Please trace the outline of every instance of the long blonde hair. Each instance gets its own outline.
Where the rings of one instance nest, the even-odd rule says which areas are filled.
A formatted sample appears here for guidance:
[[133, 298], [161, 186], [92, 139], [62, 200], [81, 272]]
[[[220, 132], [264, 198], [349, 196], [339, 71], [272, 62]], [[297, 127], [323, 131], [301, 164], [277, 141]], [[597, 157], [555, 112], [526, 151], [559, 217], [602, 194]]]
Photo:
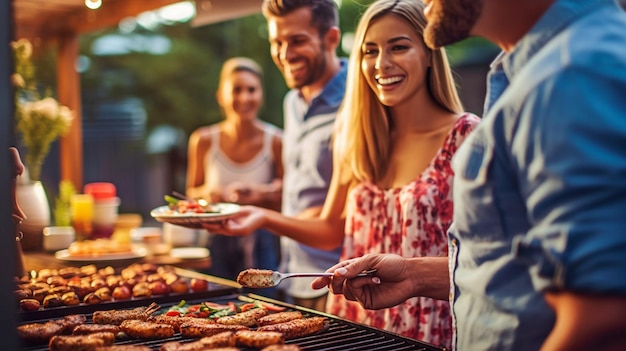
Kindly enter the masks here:
[[[419, 37], [423, 39], [423, 32], [426, 25], [426, 20], [423, 14], [424, 4], [417, 0], [378, 0], [370, 5], [361, 18], [356, 31], [354, 44], [350, 57], [347, 75], [346, 93], [341, 107], [338, 113], [333, 148], [334, 155], [343, 166], [349, 166], [353, 180], [378, 182], [383, 176], [389, 162], [391, 125], [388, 109], [382, 105], [373, 91], [369, 87], [361, 70], [362, 48], [365, 34], [372, 21], [387, 14], [394, 14], [406, 20], [415, 30]], [[429, 91], [434, 101], [444, 109], [453, 113], [459, 113], [464, 110], [457, 93], [452, 73], [448, 63], [447, 56], [443, 48], [433, 50], [424, 45], [424, 49], [430, 53], [431, 62], [430, 74], [427, 75]]]

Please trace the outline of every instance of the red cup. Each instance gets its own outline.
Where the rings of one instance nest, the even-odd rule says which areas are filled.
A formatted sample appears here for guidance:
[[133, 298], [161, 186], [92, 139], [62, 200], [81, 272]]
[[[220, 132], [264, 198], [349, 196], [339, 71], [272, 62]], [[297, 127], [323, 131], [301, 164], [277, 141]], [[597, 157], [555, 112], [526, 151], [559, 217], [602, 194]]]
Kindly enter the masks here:
[[84, 193], [92, 195], [95, 201], [111, 199], [116, 197], [116, 188], [114, 184], [106, 182], [95, 182], [93, 183], [89, 183], [84, 186]]

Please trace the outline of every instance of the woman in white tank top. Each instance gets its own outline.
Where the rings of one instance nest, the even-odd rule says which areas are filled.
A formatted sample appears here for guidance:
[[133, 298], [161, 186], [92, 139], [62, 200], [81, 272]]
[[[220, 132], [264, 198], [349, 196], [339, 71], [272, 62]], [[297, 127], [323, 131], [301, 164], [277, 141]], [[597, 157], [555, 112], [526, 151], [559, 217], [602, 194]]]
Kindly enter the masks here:
[[[261, 69], [254, 61], [240, 56], [226, 61], [223, 66], [216, 96], [225, 116], [225, 120], [215, 125], [200, 127], [191, 134], [188, 148], [187, 195], [193, 198], [204, 198], [214, 202], [233, 202], [241, 204], [250, 204], [280, 210], [283, 168], [281, 156], [282, 150], [282, 134], [281, 130], [258, 119], [258, 114], [263, 98]], [[208, 273], [233, 280], [242, 269], [251, 268], [277, 269], [280, 249], [278, 237], [266, 231], [260, 231], [251, 236], [236, 238], [217, 235], [213, 237], [209, 246], [212, 257], [212, 266]]]

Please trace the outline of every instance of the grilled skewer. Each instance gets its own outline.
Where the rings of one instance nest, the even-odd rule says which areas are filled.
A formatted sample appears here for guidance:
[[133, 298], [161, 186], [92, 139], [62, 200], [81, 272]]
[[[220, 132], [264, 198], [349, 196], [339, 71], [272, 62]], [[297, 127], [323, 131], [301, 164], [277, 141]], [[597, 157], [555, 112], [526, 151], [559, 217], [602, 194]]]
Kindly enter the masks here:
[[144, 321], [148, 319], [148, 317], [160, 309], [159, 305], [155, 303], [151, 303], [148, 307], [141, 307], [130, 310], [119, 310], [97, 311], [93, 312], [93, 322], [97, 324], [109, 324], [120, 325], [123, 321], [128, 320], [140, 320]]

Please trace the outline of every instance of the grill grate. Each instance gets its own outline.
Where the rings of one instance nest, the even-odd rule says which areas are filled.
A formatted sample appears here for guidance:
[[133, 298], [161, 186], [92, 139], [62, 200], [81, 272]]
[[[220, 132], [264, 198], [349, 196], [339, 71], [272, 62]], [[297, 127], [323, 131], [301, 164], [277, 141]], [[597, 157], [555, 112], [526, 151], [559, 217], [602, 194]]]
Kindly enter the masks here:
[[[422, 342], [370, 327], [345, 320], [326, 314], [254, 295], [248, 295], [254, 298], [287, 307], [291, 310], [300, 310], [306, 317], [317, 316], [323, 316], [328, 318], [329, 324], [327, 328], [321, 332], [313, 335], [287, 340], [287, 344], [296, 344], [304, 350], [319, 351], [445, 351], [445, 350]], [[123, 345], [140, 344], [150, 347], [153, 351], [158, 351], [163, 343], [173, 341], [190, 341], [177, 334], [169, 339], [149, 340], [127, 339], [116, 341], [116, 345]], [[217, 297], [209, 299], [213, 302], [224, 304], [228, 302], [240, 302], [241, 295], [231, 295], [227, 296]], [[31, 345], [22, 347], [21, 351], [48, 351], [48, 347], [44, 345]], [[187, 301], [191, 304], [199, 303], [207, 299], [193, 301]], [[161, 304], [165, 310], [173, 304]], [[86, 314], [89, 323], [91, 323], [91, 314]], [[256, 349], [242, 348], [243, 351], [251, 351]], [[38, 320], [39, 323], [47, 319]]]

